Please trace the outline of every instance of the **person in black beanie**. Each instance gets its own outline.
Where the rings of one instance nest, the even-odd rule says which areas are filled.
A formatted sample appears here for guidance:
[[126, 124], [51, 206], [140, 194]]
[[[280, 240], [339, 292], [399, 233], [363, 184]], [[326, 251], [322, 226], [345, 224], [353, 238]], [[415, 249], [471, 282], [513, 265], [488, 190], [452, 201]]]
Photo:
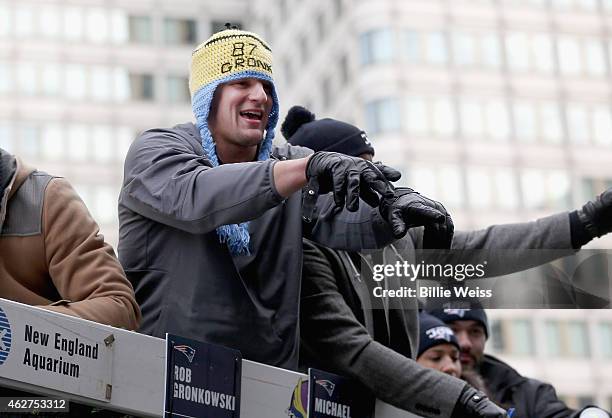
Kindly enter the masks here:
[[[412, 298], [391, 298], [383, 309], [370, 309], [372, 290], [362, 278], [372, 273], [359, 270], [372, 262], [363, 254], [335, 251], [305, 240], [304, 245], [303, 276], [301, 306], [301, 365], [323, 368], [354, 377], [372, 390], [377, 397], [400, 408], [425, 416], [475, 417], [493, 416], [474, 411], [467, 412], [473, 395], [480, 398], [469, 385], [442, 377], [429, 377], [426, 384], [418, 378], [424, 376], [410, 359], [416, 358], [418, 346], [418, 325], [416, 300]], [[385, 248], [381, 257], [387, 265], [405, 261], [400, 254], [401, 249], [445, 248], [503, 250], [507, 249], [522, 250], [537, 248], [562, 249], [570, 253], [591, 239], [586, 229], [579, 221], [578, 210], [568, 216], [567, 212], [524, 223], [492, 226], [482, 231], [471, 231], [448, 234], [450, 219], [448, 215], [447, 228], [410, 228], [403, 239]], [[330, 118], [317, 120], [314, 114], [303, 107], [297, 106], [290, 109], [281, 129], [289, 143], [301, 145], [316, 150], [343, 151], [352, 156], [360, 156], [371, 159], [376, 152], [362, 129]], [[603, 195], [592, 208], [581, 211], [599, 214], [594, 220], [610, 210], [607, 197]], [[522, 265], [519, 258], [507, 267], [513, 272], [533, 266]], [[394, 279], [385, 277], [385, 287], [393, 289], [401, 285]], [[597, 221], [601, 232], [607, 227]], [[441, 411], [438, 416], [433, 410]], [[451, 242], [446, 241], [451, 234]]]

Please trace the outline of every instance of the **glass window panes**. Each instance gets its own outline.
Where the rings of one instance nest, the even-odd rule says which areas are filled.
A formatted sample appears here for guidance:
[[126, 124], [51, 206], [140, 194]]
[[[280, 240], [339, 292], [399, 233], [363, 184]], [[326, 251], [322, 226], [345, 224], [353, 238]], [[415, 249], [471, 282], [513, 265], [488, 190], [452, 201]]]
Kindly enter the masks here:
[[86, 23], [85, 27], [87, 39], [92, 42], [99, 43], [108, 41], [109, 37], [109, 18], [107, 10], [102, 8], [89, 8], [86, 13]]
[[[440, 32], [432, 32], [426, 34], [426, 62], [434, 64], [445, 64], [448, 60], [448, 51], [445, 37], [444, 33]], [[390, 56], [392, 56], [392, 49], [389, 53]]]
[[117, 194], [112, 187], [106, 186], [99, 186], [94, 189], [95, 199], [94, 207], [96, 220], [100, 223], [103, 224], [111, 223], [117, 219]]
[[61, 17], [59, 10], [56, 6], [48, 5], [42, 5], [39, 10], [39, 27], [42, 35], [46, 37], [55, 37], [59, 35], [61, 25], [60, 21]]
[[493, 346], [494, 351], [499, 352], [504, 352], [506, 348], [504, 341], [503, 328], [503, 324], [501, 320], [491, 320], [491, 342]]
[[11, 125], [6, 121], [0, 120], [0, 148], [1, 148], [11, 153], [15, 153], [15, 149], [14, 146], [15, 142], [14, 133]]
[[599, 145], [604, 145], [608, 146], [612, 144], [612, 121], [611, 117], [610, 108], [606, 106], [597, 106], [593, 111], [593, 117], [594, 139], [595, 143]]
[[103, 162], [108, 162], [112, 160], [114, 148], [112, 130], [109, 126], [103, 125], [94, 125], [90, 132], [93, 151], [93, 156], [96, 161]]
[[12, 29], [11, 24], [12, 19], [10, 15], [11, 11], [7, 2], [1, 0], [0, 5], [0, 37], [4, 37], [8, 36]]
[[151, 101], [154, 100], [154, 89], [153, 76], [150, 74], [139, 74], [129, 73], [130, 94], [130, 98], [133, 100]]
[[546, 34], [534, 34], [531, 40], [533, 61], [534, 70], [546, 72], [552, 72], [554, 66], [553, 49], [550, 36]]
[[512, 342], [512, 353], [519, 355], [528, 355], [533, 353], [533, 338], [532, 325], [529, 320], [513, 320], [511, 323], [512, 328], [511, 333], [513, 337]]
[[0, 94], [7, 93], [12, 91], [13, 83], [11, 73], [11, 68], [8, 62], [0, 61]]
[[521, 174], [521, 183], [523, 194], [523, 201], [526, 208], [531, 209], [541, 209], [544, 207], [545, 195], [545, 181], [543, 172], [536, 169], [525, 169]]
[[67, 156], [72, 160], [81, 162], [88, 161], [90, 157], [89, 143], [90, 141], [90, 134], [86, 125], [77, 124], [73, 125], [69, 125], [67, 131]]
[[578, 144], [585, 144], [589, 142], [591, 138], [590, 112], [584, 104], [572, 103], [567, 106], [567, 113], [568, 133], [569, 141]]
[[411, 168], [411, 182], [417, 190], [427, 196], [433, 198], [438, 195], [437, 191], [436, 180], [436, 171], [430, 167], [420, 166], [416, 166]]
[[136, 43], [148, 43], [152, 42], [153, 38], [152, 21], [149, 16], [138, 16], [132, 15], [128, 17], [128, 27], [129, 41]]
[[407, 62], [414, 63], [419, 62], [421, 58], [420, 47], [420, 37], [419, 33], [413, 30], [404, 30], [400, 32], [400, 43], [402, 54], [404, 58]]
[[191, 19], [165, 18], [164, 21], [164, 39], [167, 44], [194, 44], [197, 42], [196, 21]]
[[480, 36], [481, 45], [482, 63], [486, 67], [499, 68], [501, 65], [501, 50], [499, 37], [495, 34], [484, 34]]
[[111, 38], [113, 42], [120, 43], [126, 43], [129, 39], [129, 28], [128, 17], [125, 11], [119, 9], [115, 9], [111, 11], [110, 19], [112, 31], [111, 32]]
[[512, 70], [525, 71], [529, 69], [529, 51], [528, 38], [525, 33], [517, 32], [511, 32], [506, 35], [506, 48], [508, 55], [508, 65]]
[[465, 32], [455, 32], [452, 36], [452, 40], [454, 60], [456, 64], [468, 66], [476, 64], [476, 41], [474, 36]]
[[536, 110], [534, 104], [518, 101], [520, 102], [515, 102], [513, 110], [514, 114], [514, 123], [516, 135], [519, 141], [531, 142], [535, 140], [537, 131], [536, 124]]
[[560, 356], [562, 353], [562, 347], [561, 330], [559, 322], [550, 320], [552, 321], [546, 321], [545, 326], [546, 340], [546, 354], [550, 356]]
[[74, 7], [65, 7], [63, 10], [63, 31], [64, 37], [68, 40], [72, 40], [74, 41], [82, 39], [84, 35], [83, 31], [84, 31], [83, 25], [84, 21], [84, 13], [82, 9]]
[[457, 167], [447, 166], [448, 167], [443, 167], [438, 170], [438, 175], [440, 194], [441, 199], [447, 207], [458, 208], [464, 206], [464, 193], [461, 173]]
[[553, 143], [560, 143], [562, 139], [562, 130], [559, 109], [556, 103], [543, 103], [540, 107], [540, 134], [543, 140]]
[[601, 347], [601, 354], [606, 358], [612, 358], [612, 322], [605, 323], [599, 323], [599, 332], [600, 342], [599, 346]]
[[389, 29], [379, 29], [368, 32], [362, 34], [360, 38], [360, 43], [362, 63], [367, 64], [387, 62], [391, 61], [394, 49], [392, 31]]
[[567, 324], [568, 337], [567, 340], [568, 343], [569, 353], [574, 356], [585, 357], [589, 354], [588, 338], [586, 324], [583, 322], [571, 322]]
[[66, 96], [71, 99], [80, 99], [84, 98], [87, 92], [87, 81], [86, 70], [84, 66], [79, 64], [70, 64], [65, 66], [65, 76], [64, 83]]
[[400, 108], [400, 104], [399, 100], [392, 98], [388, 98], [384, 99], [378, 100], [366, 104], [366, 123], [368, 128], [367, 131], [371, 134], [390, 131], [397, 131], [401, 128]]
[[561, 73], [568, 75], [578, 75], [582, 70], [582, 64], [583, 62], [580, 51], [580, 44], [576, 38], [567, 36], [560, 36], [558, 39], [559, 61]]
[[35, 95], [38, 91], [38, 84], [37, 69], [34, 63], [26, 62], [21, 62], [17, 64], [16, 69], [17, 69], [16, 74], [17, 87], [19, 91], [27, 95]]
[[451, 136], [455, 134], [456, 130], [455, 112], [454, 111], [453, 106], [449, 99], [435, 99], [432, 104], [432, 125], [434, 133], [441, 136]]
[[547, 190], [546, 194], [548, 207], [554, 209], [567, 209], [570, 205], [570, 180], [566, 172], [562, 170], [552, 170], [548, 173], [547, 182]]
[[510, 123], [507, 105], [503, 102], [499, 100], [488, 102], [485, 109], [485, 115], [488, 135], [497, 140], [503, 141], [508, 139], [510, 135]]
[[118, 67], [113, 70], [113, 81], [114, 99], [119, 102], [127, 101], [130, 96], [130, 77], [128, 71], [124, 68]]
[[483, 108], [481, 103], [470, 100], [462, 100], [460, 108], [462, 128], [463, 135], [469, 138], [480, 137], [484, 136], [484, 129]]
[[606, 74], [606, 62], [604, 54], [604, 45], [600, 40], [596, 39], [588, 39], [584, 41], [585, 55], [585, 65], [587, 72], [591, 75], [598, 75], [600, 76]]
[[130, 128], [126, 127], [118, 127], [116, 131], [117, 145], [116, 149], [117, 151], [117, 160], [123, 162], [131, 144], [134, 138], [134, 132]]
[[15, 8], [15, 21], [14, 26], [16, 35], [19, 37], [27, 37], [31, 36], [34, 32], [34, 4], [17, 4]]
[[510, 210], [518, 208], [519, 199], [518, 198], [516, 183], [516, 177], [513, 171], [508, 168], [499, 168], [495, 170], [493, 182], [494, 180], [495, 202], [497, 207]]
[[112, 95], [112, 78], [111, 71], [108, 67], [102, 66], [95, 66], [91, 68], [90, 75], [90, 92], [91, 98], [97, 101], [107, 101], [111, 99]]
[[167, 95], [169, 103], [177, 103], [184, 104], [190, 102], [190, 94], [188, 82], [188, 78], [183, 76], [167, 76]]
[[471, 208], [478, 209], [488, 208], [492, 206], [492, 199], [491, 178], [484, 169], [476, 167], [471, 167], [467, 169], [467, 175], [468, 193], [470, 205]]
[[49, 124], [42, 127], [41, 148], [43, 158], [53, 161], [57, 161], [61, 159], [64, 154], [63, 133], [61, 127], [56, 124]]
[[420, 134], [424, 134], [428, 133], [429, 129], [427, 106], [425, 99], [414, 95], [406, 100], [406, 108], [407, 116], [406, 120], [407, 124], [407, 130], [412, 133]]
[[61, 78], [61, 69], [59, 65], [54, 63], [43, 63], [41, 70], [41, 75], [42, 93], [46, 95], [53, 96], [59, 95], [62, 91], [61, 87], [62, 83]]
[[38, 126], [30, 123], [22, 123], [19, 129], [20, 133], [18, 145], [19, 145], [19, 155], [25, 157], [37, 157], [40, 149], [39, 142], [40, 131]]

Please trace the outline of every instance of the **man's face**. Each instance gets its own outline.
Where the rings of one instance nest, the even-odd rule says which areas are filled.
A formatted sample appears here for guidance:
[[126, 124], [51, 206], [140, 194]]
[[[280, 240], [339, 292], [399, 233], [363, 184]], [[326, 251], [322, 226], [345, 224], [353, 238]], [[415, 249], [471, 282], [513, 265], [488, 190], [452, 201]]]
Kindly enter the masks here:
[[472, 320], [458, 320], [448, 324], [453, 331], [459, 343], [461, 349], [460, 356], [461, 363], [464, 369], [469, 370], [473, 370], [478, 369], [484, 355], [484, 351], [486, 340], [486, 336], [484, 328], [479, 322]]
[[262, 140], [273, 103], [271, 86], [268, 82], [253, 78], [246, 78], [222, 84], [217, 89], [214, 96], [208, 122], [211, 133], [217, 145], [226, 151], [235, 149], [256, 147]]

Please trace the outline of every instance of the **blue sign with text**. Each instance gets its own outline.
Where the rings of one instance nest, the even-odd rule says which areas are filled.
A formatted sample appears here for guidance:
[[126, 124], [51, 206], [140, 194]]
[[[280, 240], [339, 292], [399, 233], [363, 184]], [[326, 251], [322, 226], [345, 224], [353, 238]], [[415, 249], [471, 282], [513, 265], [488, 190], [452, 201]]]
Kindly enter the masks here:
[[166, 334], [166, 378], [164, 408], [164, 417], [231, 418], [238, 418], [240, 414], [241, 373], [242, 357], [239, 351], [170, 334]]
[[372, 418], [374, 415], [375, 398], [367, 389], [357, 382], [348, 378], [331, 373], [311, 368], [309, 371], [309, 377], [308, 418], [327, 418], [331, 417], [340, 418]]

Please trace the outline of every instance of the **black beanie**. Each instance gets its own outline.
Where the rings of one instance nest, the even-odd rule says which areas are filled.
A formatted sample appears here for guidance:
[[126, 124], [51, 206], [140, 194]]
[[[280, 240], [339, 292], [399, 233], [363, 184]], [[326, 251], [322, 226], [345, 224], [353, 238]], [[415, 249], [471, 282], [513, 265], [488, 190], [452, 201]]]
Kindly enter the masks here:
[[369, 141], [365, 132], [350, 124], [329, 118], [315, 120], [315, 115], [305, 108], [300, 106], [295, 106], [290, 109], [281, 126], [281, 132], [290, 144], [302, 146], [309, 148], [315, 151], [330, 151], [337, 152], [356, 157], [366, 153], [374, 154], [374, 149]]
[[460, 351], [460, 347], [452, 329], [439, 319], [431, 315], [424, 311], [419, 312], [419, 324], [420, 334], [417, 358], [421, 356], [428, 349], [438, 345], [448, 343], [456, 346]]
[[443, 321], [444, 323], [449, 324], [455, 321], [462, 320], [473, 320], [479, 323], [483, 326], [486, 337], [487, 339], [489, 337], [488, 320], [486, 313], [484, 309], [476, 308], [478, 309], [438, 309], [430, 310], [429, 313], [434, 316]]

